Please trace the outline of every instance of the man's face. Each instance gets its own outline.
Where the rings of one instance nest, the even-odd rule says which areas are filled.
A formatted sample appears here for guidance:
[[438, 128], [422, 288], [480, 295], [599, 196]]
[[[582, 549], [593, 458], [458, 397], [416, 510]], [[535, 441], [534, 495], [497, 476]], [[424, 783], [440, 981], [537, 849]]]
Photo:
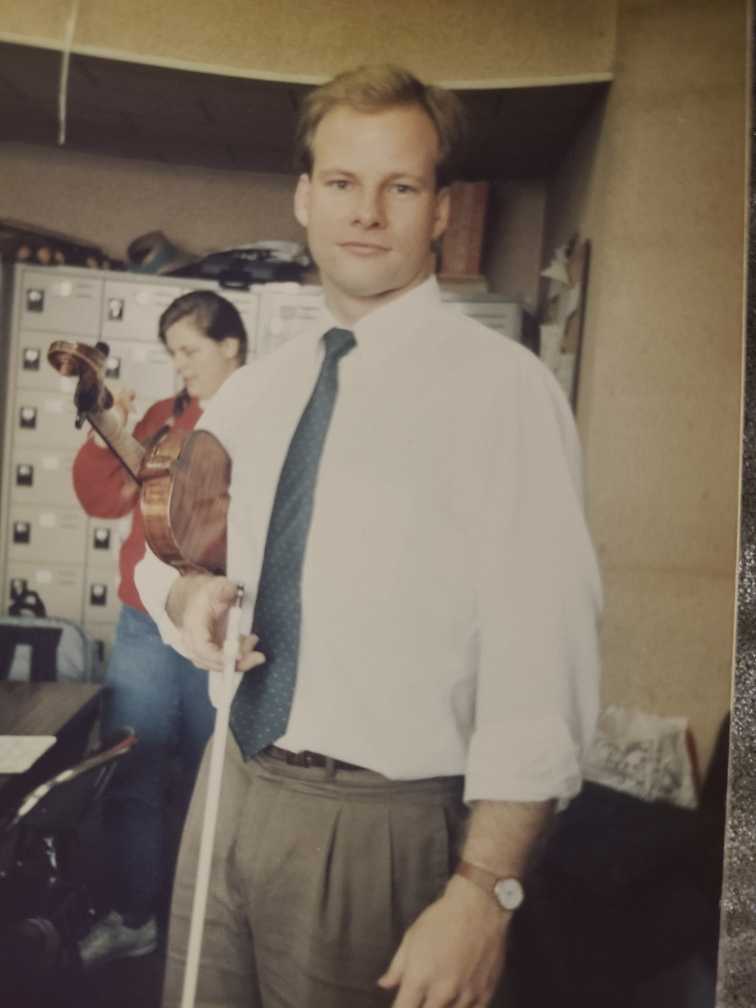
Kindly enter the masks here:
[[327, 305], [341, 321], [351, 325], [374, 308], [423, 282], [429, 274], [429, 243], [443, 232], [448, 218], [448, 189], [435, 191], [435, 170], [438, 142], [435, 127], [426, 113], [418, 106], [400, 106], [365, 114], [340, 105], [326, 114], [314, 134], [312, 175], [301, 175], [295, 197], [295, 218], [307, 229], [310, 250], [319, 268]]

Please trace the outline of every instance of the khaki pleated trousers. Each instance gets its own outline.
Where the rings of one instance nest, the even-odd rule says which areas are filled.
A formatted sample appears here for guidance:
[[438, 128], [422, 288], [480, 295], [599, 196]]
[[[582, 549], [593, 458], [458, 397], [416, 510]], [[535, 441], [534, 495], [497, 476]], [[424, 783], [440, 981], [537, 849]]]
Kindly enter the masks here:
[[[429, 904], [441, 895], [459, 854], [466, 816], [460, 776], [399, 783], [369, 771], [293, 767], [264, 754], [244, 764], [235, 741], [228, 740], [196, 999], [198, 1008], [386, 1008], [396, 995], [377, 988], [376, 981], [387, 968], [406, 929]], [[209, 761], [207, 749], [185, 828], [174, 887], [163, 1008], [175, 1008], [180, 1002]]]

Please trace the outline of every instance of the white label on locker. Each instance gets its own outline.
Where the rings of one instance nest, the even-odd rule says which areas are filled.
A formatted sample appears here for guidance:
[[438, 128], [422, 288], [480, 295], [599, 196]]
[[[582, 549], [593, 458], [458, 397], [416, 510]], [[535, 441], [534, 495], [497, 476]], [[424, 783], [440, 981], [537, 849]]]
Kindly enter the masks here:
[[42, 570], [37, 570], [35, 573], [35, 579], [38, 584], [48, 584], [52, 583], [52, 575], [50, 571]]
[[29, 311], [42, 312], [44, 307], [44, 291], [39, 289], [28, 289], [26, 293], [26, 310]]
[[45, 402], [45, 410], [49, 412], [62, 414], [64, 409], [64, 404], [62, 399], [47, 399]]
[[94, 530], [93, 543], [93, 548], [102, 550], [110, 548], [110, 530], [106, 527], [99, 527]]
[[131, 357], [133, 362], [138, 363], [142, 363], [146, 362], [148, 356], [147, 349], [139, 347], [132, 350]]
[[22, 357], [22, 368], [25, 370], [31, 370], [38, 371], [41, 357], [41, 351], [37, 348], [32, 347], [30, 348], [25, 348]]
[[152, 299], [151, 292], [147, 289], [140, 289], [135, 295], [135, 300], [138, 304], [142, 305], [146, 305], [150, 303]]
[[49, 528], [56, 526], [56, 516], [52, 513], [39, 513], [38, 519], [40, 527]]
[[62, 297], [69, 297], [73, 290], [73, 286], [70, 280], [64, 280], [55, 286], [56, 292]]
[[43, 456], [42, 463], [42, 468], [49, 471], [58, 471], [60, 467], [58, 456], [53, 455]]
[[74, 376], [59, 376], [58, 383], [60, 391], [66, 393], [75, 391], [78, 383], [78, 378]]

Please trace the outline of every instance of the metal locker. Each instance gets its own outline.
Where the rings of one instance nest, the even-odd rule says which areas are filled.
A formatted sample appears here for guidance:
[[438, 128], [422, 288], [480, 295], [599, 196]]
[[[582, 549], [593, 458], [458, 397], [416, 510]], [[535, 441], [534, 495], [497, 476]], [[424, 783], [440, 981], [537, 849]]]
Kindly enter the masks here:
[[474, 318], [491, 329], [509, 338], [519, 342], [522, 338], [522, 306], [516, 302], [503, 300], [497, 295], [485, 294], [464, 296], [446, 293], [441, 296], [449, 308], [467, 316]]
[[[20, 334], [18, 350], [16, 357], [15, 381], [16, 387], [21, 388], [63, 392], [72, 398], [77, 386], [77, 378], [62, 376], [48, 363], [47, 354], [50, 344], [58, 338], [70, 340], [70, 334], [33, 332], [25, 331]], [[90, 344], [95, 342], [91, 339]]]
[[37, 563], [48, 563], [52, 559], [59, 563], [82, 563], [86, 547], [87, 519], [79, 507], [66, 508], [34, 505], [14, 504], [10, 509], [10, 519], [7, 555], [9, 561]]
[[18, 447], [78, 448], [84, 439], [85, 431], [75, 428], [76, 411], [72, 396], [61, 393], [19, 389], [15, 394], [12, 431], [13, 443]]
[[16, 446], [12, 454], [10, 488], [10, 499], [12, 503], [48, 505], [54, 502], [58, 506], [79, 506], [72, 484], [72, 467], [76, 452], [72, 449], [59, 449]]
[[319, 287], [299, 287], [293, 284], [270, 284], [263, 288], [260, 310], [260, 321], [258, 329], [258, 357], [268, 353], [301, 332], [318, 314], [323, 302], [322, 292]]
[[58, 269], [25, 268], [20, 272], [18, 329], [40, 331], [63, 335], [73, 335], [84, 340], [97, 336], [100, 324], [102, 281], [99, 277], [81, 276], [76, 273]]
[[176, 386], [176, 377], [171, 358], [163, 344], [156, 338], [151, 345], [145, 342], [113, 340], [109, 342], [109, 354], [106, 367], [106, 384], [116, 383], [122, 387], [133, 389], [141, 399], [147, 399], [151, 402], [171, 396]]
[[112, 650], [117, 624], [114, 622], [88, 622], [83, 623], [83, 626], [98, 645], [98, 652], [103, 664], [104, 668], [107, 668]]
[[117, 596], [118, 578], [118, 570], [113, 568], [104, 566], [95, 568], [88, 568], [85, 577], [83, 603], [83, 619], [85, 623], [92, 622], [115, 622], [119, 615], [121, 603]]
[[12, 600], [12, 585], [25, 582], [28, 589], [36, 591], [44, 603], [47, 614], [75, 620], [80, 622], [82, 613], [83, 569], [81, 565], [30, 563], [11, 561], [6, 565], [3, 607], [6, 611]]
[[109, 279], [105, 281], [102, 303], [101, 339], [108, 343], [112, 340], [134, 340], [151, 343], [158, 340], [158, 320], [165, 308], [182, 293], [182, 286], [164, 281], [151, 283]]
[[120, 519], [103, 519], [90, 517], [88, 520], [86, 536], [86, 562], [89, 567], [105, 567], [117, 569], [118, 565], [119, 552], [122, 540]]

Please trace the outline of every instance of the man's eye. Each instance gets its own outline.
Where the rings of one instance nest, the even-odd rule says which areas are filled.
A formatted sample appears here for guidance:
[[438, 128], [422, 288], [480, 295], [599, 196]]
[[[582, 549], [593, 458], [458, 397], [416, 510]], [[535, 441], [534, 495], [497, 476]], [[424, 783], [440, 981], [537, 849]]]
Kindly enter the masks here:
[[348, 181], [341, 179], [332, 180], [329, 184], [329, 186], [338, 190], [345, 190], [348, 186]]

